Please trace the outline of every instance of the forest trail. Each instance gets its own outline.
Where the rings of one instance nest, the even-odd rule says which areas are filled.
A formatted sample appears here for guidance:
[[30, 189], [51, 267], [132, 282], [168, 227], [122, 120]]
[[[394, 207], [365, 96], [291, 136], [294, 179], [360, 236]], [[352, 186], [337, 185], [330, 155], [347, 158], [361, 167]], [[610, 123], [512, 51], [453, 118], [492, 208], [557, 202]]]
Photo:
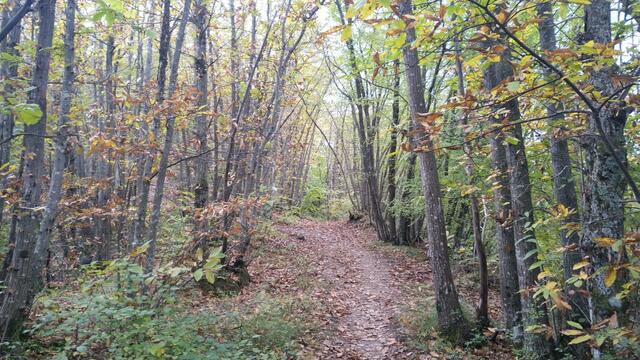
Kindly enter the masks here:
[[315, 280], [328, 285], [319, 287], [321, 293], [314, 294], [322, 301], [325, 309], [324, 320], [328, 333], [318, 350], [329, 358], [358, 359], [396, 359], [413, 356], [401, 343], [397, 323], [398, 310], [401, 305], [403, 286], [397, 277], [394, 260], [374, 248], [375, 235], [370, 228], [344, 222], [320, 222], [304, 221], [294, 225], [279, 225], [278, 230], [299, 243], [298, 251], [302, 251], [314, 268], [311, 272], [315, 275]]

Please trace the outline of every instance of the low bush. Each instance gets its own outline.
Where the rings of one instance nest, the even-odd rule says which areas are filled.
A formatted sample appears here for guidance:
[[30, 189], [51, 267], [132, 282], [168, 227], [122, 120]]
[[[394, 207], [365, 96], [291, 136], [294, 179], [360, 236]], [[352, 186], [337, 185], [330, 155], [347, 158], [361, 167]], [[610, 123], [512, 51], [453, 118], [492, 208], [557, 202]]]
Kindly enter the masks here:
[[120, 260], [103, 266], [88, 266], [80, 282], [81, 292], [75, 291], [73, 296], [53, 290], [42, 295], [39, 301], [36, 319], [21, 343], [4, 344], [15, 355], [11, 358], [38, 359], [229, 359], [282, 359], [284, 354], [295, 351], [295, 340], [304, 332], [304, 325], [291, 316], [293, 303], [260, 298], [253, 304], [251, 312], [239, 311], [222, 312], [197, 310], [181, 304], [181, 295], [171, 281], [161, 281], [158, 275], [145, 275], [139, 265]]

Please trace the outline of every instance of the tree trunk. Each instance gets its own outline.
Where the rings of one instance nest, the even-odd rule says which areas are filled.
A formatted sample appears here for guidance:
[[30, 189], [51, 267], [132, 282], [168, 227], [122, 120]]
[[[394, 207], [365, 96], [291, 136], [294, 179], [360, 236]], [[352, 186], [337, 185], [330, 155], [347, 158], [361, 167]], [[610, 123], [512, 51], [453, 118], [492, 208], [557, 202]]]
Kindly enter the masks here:
[[[412, 236], [411, 227], [411, 218], [407, 214], [401, 213], [399, 216], [398, 224], [399, 240], [399, 245], [409, 245], [415, 242], [416, 238]], [[407, 162], [407, 174], [405, 178], [401, 199], [402, 206], [405, 207], [410, 197], [409, 185], [415, 177], [415, 171], [417, 156], [415, 153], [410, 153]]]
[[[356, 92], [354, 102], [355, 111], [353, 111], [354, 125], [357, 129], [361, 155], [361, 161], [364, 175], [363, 186], [367, 194], [369, 209], [368, 213], [374, 223], [379, 241], [388, 242], [392, 240], [387, 223], [383, 215], [382, 200], [378, 190], [378, 179], [374, 166], [375, 162], [373, 144], [375, 131], [371, 122], [370, 111], [367, 97], [362, 77], [358, 68], [354, 44], [352, 39], [348, 39], [346, 42], [349, 55], [349, 61], [351, 69], [351, 73], [354, 78], [354, 86]], [[343, 13], [339, 0], [336, 1], [339, 12], [341, 21], [343, 25], [348, 25]]]
[[[487, 257], [481, 231], [479, 201], [475, 192], [470, 192], [469, 197], [471, 210], [472, 224], [471, 224], [474, 242], [474, 246], [478, 257], [479, 275], [480, 279], [479, 290], [479, 300], [476, 309], [476, 320], [481, 327], [485, 327], [489, 325], [490, 321], [488, 313], [488, 290], [489, 292], [488, 280]], [[462, 55], [459, 46], [459, 38], [455, 37], [456, 67], [458, 82], [458, 95], [463, 99], [466, 94], [464, 76], [462, 65]], [[471, 143], [465, 142], [463, 146], [463, 150], [465, 154], [465, 173], [470, 186], [474, 184], [474, 166], [472, 156], [473, 151]], [[466, 115], [463, 115], [461, 119], [461, 125], [464, 130], [468, 123]]]
[[47, 115], [47, 99], [46, 95], [49, 76], [49, 68], [51, 55], [50, 51], [53, 36], [55, 17], [55, 0], [42, 0], [38, 3], [39, 21], [39, 27], [35, 65], [31, 84], [32, 88], [28, 94], [29, 102], [38, 105], [44, 114], [37, 124], [25, 125], [25, 132], [33, 135], [24, 135], [24, 149], [21, 197], [17, 218], [15, 244], [10, 266], [5, 281], [5, 288], [0, 299], [2, 304], [0, 311], [0, 328], [2, 332], [2, 340], [17, 333], [21, 327], [23, 321], [27, 318], [35, 295], [42, 286], [42, 280], [40, 271], [46, 259], [34, 257], [35, 248], [41, 216], [38, 209], [41, 204], [40, 199], [42, 192], [42, 178], [44, 174], [44, 136], [46, 131]]
[[[490, 120], [495, 124], [500, 125], [507, 121], [512, 124], [510, 129], [493, 137], [492, 144], [496, 153], [501, 152], [500, 146], [505, 150], [507, 169], [502, 154], [495, 154], [496, 160], [494, 170], [503, 175], [505, 170], [509, 178], [509, 187], [511, 195], [511, 213], [504, 212], [505, 208], [499, 213], [499, 227], [507, 223], [511, 223], [513, 227], [513, 238], [515, 246], [522, 318], [522, 323], [525, 329], [531, 326], [546, 325], [548, 321], [545, 308], [541, 301], [533, 298], [539, 268], [531, 269], [531, 265], [536, 261], [537, 246], [535, 242], [535, 234], [530, 226], [534, 221], [528, 165], [526, 157], [524, 140], [521, 126], [516, 123], [520, 120], [519, 105], [517, 99], [513, 99], [501, 105], [502, 109], [507, 111], [505, 115], [493, 116]], [[509, 62], [510, 54], [508, 49], [501, 54], [501, 61], [497, 63], [492, 63], [484, 74], [484, 85], [490, 91], [513, 76], [513, 71]], [[550, 347], [544, 333], [525, 331], [523, 338], [523, 347], [528, 354], [541, 358], [546, 358], [550, 353]], [[517, 143], [509, 143], [505, 146], [500, 145], [504, 139], [500, 136], [511, 136]], [[495, 201], [504, 201], [501, 194]], [[499, 189], [500, 193], [506, 189]]]
[[[72, 144], [68, 143], [70, 115], [75, 76], [74, 70], [75, 54], [75, 18], [76, 0], [67, 0], [65, 11], [64, 60], [64, 69], [60, 102], [60, 112], [58, 120], [58, 132], [55, 141], [55, 152], [49, 187], [48, 196], [40, 226], [40, 231], [34, 254], [34, 259], [46, 259], [48, 250], [50, 238], [59, 202], [62, 196], [62, 186], [64, 178], [64, 172], [69, 152], [73, 150]], [[36, 270], [40, 272], [41, 268]]]
[[[114, 139], [115, 124], [114, 120], [115, 98], [114, 78], [115, 74], [114, 68], [115, 42], [115, 37], [111, 34], [107, 37], [106, 47], [105, 66], [104, 103], [107, 119], [97, 118], [99, 129], [102, 136], [108, 137], [110, 141]], [[112, 175], [113, 168], [109, 160], [115, 155], [115, 149], [108, 149], [103, 156], [96, 156], [97, 168], [95, 176], [97, 181], [104, 182], [97, 189], [96, 193], [95, 206], [105, 210], [113, 192], [113, 184], [108, 180]], [[111, 216], [108, 211], [103, 211], [94, 216], [94, 236], [97, 240], [97, 249], [95, 249], [95, 260], [106, 260], [110, 258], [112, 244], [112, 235]]]
[[[572, 172], [572, 167], [566, 129], [562, 124], [565, 116], [557, 114], [562, 110], [562, 103], [552, 102], [546, 104], [550, 128], [551, 157], [553, 176], [553, 189], [555, 198], [558, 204], [569, 210], [569, 215], [562, 219], [563, 228], [560, 234], [560, 240], [564, 247], [563, 260], [564, 281], [570, 279], [573, 275], [573, 266], [581, 260], [580, 249], [580, 237], [578, 231], [569, 231], [565, 228], [580, 222], [577, 194]], [[556, 51], [556, 40], [553, 7], [553, 2], [543, 2], [537, 6], [537, 13], [541, 21], [537, 24], [540, 38], [540, 47], [542, 51]], [[569, 318], [575, 322], [585, 322], [585, 314], [589, 313], [587, 301], [580, 290], [570, 285], [565, 286], [566, 293], [572, 295], [567, 297], [572, 307]], [[585, 344], [575, 346], [577, 356], [584, 356]], [[552, 79], [554, 75], [548, 68], [545, 73], [548, 79]]]
[[[238, 51], [236, 22], [235, 17], [235, 0], [229, 0], [231, 40], [231, 71], [232, 75], [231, 92], [231, 117], [234, 122], [231, 126], [229, 140], [228, 150], [223, 178], [223, 199], [225, 202], [230, 199], [234, 184], [231, 181], [233, 164], [233, 160], [236, 156], [236, 136], [240, 122], [241, 113], [239, 108], [238, 80], [240, 79], [237, 58]], [[247, 86], [251, 86], [251, 80], [248, 80]], [[255, 63], [254, 68], [258, 66]], [[266, 37], [264, 41], [266, 42]]]
[[[583, 145], [586, 149], [586, 174], [584, 215], [583, 219], [582, 248], [583, 255], [590, 258], [593, 269], [594, 276], [589, 285], [594, 318], [590, 319], [592, 323], [596, 323], [615, 312], [621, 315], [626, 305], [615, 296], [621, 289], [622, 282], [620, 278], [610, 287], [605, 285], [606, 270], [611, 263], [609, 259], [615, 256], [610, 248], [597, 246], [596, 238], [607, 238], [618, 240], [624, 238], [624, 195], [627, 184], [623, 171], [617, 163], [616, 156], [627, 168], [624, 130], [627, 119], [626, 103], [618, 101], [610, 101], [596, 114], [592, 114], [589, 122], [588, 131], [584, 138]], [[606, 0], [593, 0], [585, 9], [585, 38], [599, 44], [609, 44], [611, 40], [611, 2]], [[619, 75], [619, 69], [614, 65], [591, 71], [589, 82], [605, 99], [616, 92], [615, 77]], [[608, 149], [606, 140], [612, 145], [613, 152]], [[598, 135], [601, 131], [607, 138]]]
[[[565, 127], [557, 127], [556, 123], [561, 123], [565, 116], [556, 114], [561, 110], [561, 104], [553, 103], [548, 105], [548, 114], [551, 118], [550, 125], [555, 126], [551, 135], [551, 156], [553, 172], [554, 192], [557, 202], [573, 212], [562, 221], [564, 225], [579, 223], [580, 219], [578, 212], [578, 203], [575, 184], [573, 178], [571, 161]], [[540, 37], [541, 50], [546, 51], [556, 50], [556, 43], [555, 28], [552, 2], [545, 2], [537, 5], [537, 12], [541, 20], [538, 26]], [[569, 233], [565, 230], [561, 232], [562, 244], [567, 248], [563, 258], [565, 280], [571, 277], [573, 265], [580, 260], [579, 241], [578, 231]], [[552, 73], [547, 72], [547, 76], [551, 79]]]
[[[208, 116], [201, 114], [207, 110], [208, 100], [208, 76], [206, 60], [207, 58], [207, 23], [208, 16], [206, 8], [202, 0], [195, 1], [195, 11], [194, 16], [196, 28], [196, 46], [195, 69], [195, 77], [196, 81], [195, 86], [198, 91], [197, 103], [200, 113], [196, 118], [196, 138], [198, 142], [198, 152], [201, 153], [207, 149], [208, 145], [207, 132], [208, 134]], [[196, 161], [194, 185], [195, 199], [194, 205], [196, 209], [201, 209], [205, 207], [208, 201], [209, 187], [207, 173], [208, 175], [209, 154], [200, 156]]]
[[387, 162], [387, 203], [386, 214], [389, 231], [392, 242], [397, 245], [399, 244], [399, 238], [396, 226], [396, 216], [391, 208], [394, 204], [396, 196], [396, 165], [398, 157], [398, 142], [397, 137], [400, 120], [400, 84], [399, 61], [396, 60], [394, 64], [395, 75], [393, 92], [394, 96], [392, 107], [392, 127], [390, 137], [389, 156]]
[[[149, 195], [150, 182], [148, 178], [152, 170], [153, 162], [155, 157], [149, 154], [144, 154], [141, 159], [141, 163], [136, 181], [136, 194], [137, 208], [133, 226], [133, 237], [131, 240], [131, 248], [135, 247], [139, 245], [144, 236]], [[145, 51], [146, 52], [144, 70], [144, 84], [148, 86], [152, 77], [153, 53], [153, 38], [149, 33]], [[153, 147], [158, 136], [158, 126], [155, 125], [159, 120], [154, 119], [151, 131], [146, 122], [142, 123], [145, 139], [150, 149]], [[149, 14], [148, 25], [153, 32], [155, 25], [155, 0], [147, 0], [147, 6]], [[143, 112], [149, 111], [149, 95], [145, 95], [146, 100], [143, 104]], [[161, 29], [161, 43], [164, 38]], [[165, 56], [165, 70], [166, 68], [166, 54]]]
[[0, 30], [0, 42], [3, 42], [8, 35], [18, 26], [20, 26], [21, 21], [24, 16], [30, 11], [34, 0], [26, 0], [22, 5], [18, 6], [12, 11], [11, 16], [5, 23], [4, 21]]
[[[165, 140], [159, 166], [149, 229], [148, 241], [150, 241], [150, 247], [147, 262], [147, 270], [152, 271], [154, 264], [155, 250], [157, 239], [157, 234], [164, 192], [164, 188], [168, 166], [168, 162], [172, 147], [175, 127], [175, 115], [171, 113], [167, 116], [166, 123], [166, 127]], [[184, 9], [182, 15], [176, 40], [175, 50], [173, 56], [169, 80], [168, 93], [169, 99], [173, 96], [176, 89], [177, 83], [178, 72], [187, 22], [189, 21], [191, 0], [186, 0], [184, 4]], [[164, 6], [170, 9], [170, 0], [165, 0]]]
[[[0, 114], [0, 140], [2, 143], [0, 146], [0, 166], [7, 164], [10, 160], [12, 142], [10, 140], [13, 135], [14, 125], [14, 117], [13, 112], [8, 111]], [[14, 56], [18, 56], [18, 51], [16, 47], [19, 43], [22, 32], [22, 27], [21, 23], [17, 23], [13, 28], [7, 39], [0, 44], [0, 51]], [[18, 77], [18, 62], [4, 61], [0, 70], [0, 75], [3, 80], [12, 79]], [[4, 197], [0, 197], [0, 227], [2, 226], [4, 218], [4, 209], [5, 201]], [[3, 14], [3, 26], [5, 26], [11, 16], [15, 16], [15, 10], [12, 12], [5, 10]], [[7, 94], [12, 94], [15, 90], [11, 83], [7, 82], [2, 90]], [[0, 180], [0, 189], [6, 189], [7, 179], [4, 175]], [[4, 262], [6, 265], [11, 256], [7, 256]], [[2, 273], [6, 269], [3, 265]], [[9, 238], [11, 243], [13, 239]]]
[[[424, 130], [418, 119], [419, 115], [428, 112], [424, 98], [424, 90], [417, 51], [412, 45], [416, 38], [415, 29], [407, 25], [407, 45], [403, 49], [409, 98], [413, 127], [415, 134], [412, 142], [415, 148], [424, 149], [419, 154], [422, 185], [425, 198], [425, 212], [427, 232], [432, 255], [433, 283], [436, 294], [436, 307], [439, 331], [447, 338], [457, 343], [463, 343], [469, 334], [469, 329], [460, 306], [450, 267], [444, 216], [436, 159], [431, 138]], [[401, 15], [412, 16], [413, 12], [411, 0], [400, 1]]]

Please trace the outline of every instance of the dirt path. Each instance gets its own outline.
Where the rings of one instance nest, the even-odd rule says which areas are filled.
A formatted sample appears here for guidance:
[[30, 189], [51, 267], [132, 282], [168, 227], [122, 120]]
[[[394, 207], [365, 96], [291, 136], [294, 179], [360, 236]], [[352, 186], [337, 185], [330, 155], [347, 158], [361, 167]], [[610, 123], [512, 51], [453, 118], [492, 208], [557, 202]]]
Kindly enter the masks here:
[[278, 225], [279, 231], [297, 240], [314, 269], [315, 279], [323, 284], [315, 295], [322, 301], [327, 310], [324, 315], [328, 336], [322, 343], [322, 358], [364, 359], [399, 359], [413, 357], [401, 344], [395, 321], [402, 298], [402, 292], [393, 277], [393, 265], [389, 259], [373, 249], [372, 244], [376, 239], [371, 230], [343, 222], [315, 222], [305, 221], [295, 225]]

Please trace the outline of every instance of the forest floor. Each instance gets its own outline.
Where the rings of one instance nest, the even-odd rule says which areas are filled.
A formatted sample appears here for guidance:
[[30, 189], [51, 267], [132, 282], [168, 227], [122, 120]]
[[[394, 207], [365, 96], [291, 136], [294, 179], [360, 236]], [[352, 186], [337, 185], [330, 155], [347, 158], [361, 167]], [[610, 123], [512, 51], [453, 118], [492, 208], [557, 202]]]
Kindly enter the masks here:
[[[223, 292], [197, 286], [187, 286], [178, 292], [168, 292], [172, 305], [166, 304], [165, 308], [136, 308], [114, 288], [107, 294], [99, 281], [97, 298], [76, 282], [43, 295], [33, 323], [35, 331], [28, 341], [18, 345], [25, 355], [16, 359], [54, 359], [53, 354], [68, 353], [74, 358], [106, 359], [111, 354], [130, 354], [140, 349], [142, 358], [149, 358], [148, 351], [171, 351], [174, 355], [186, 351], [203, 359], [343, 359], [347, 360], [406, 359], [514, 359], [512, 351], [501, 332], [491, 328], [478, 332], [462, 346], [453, 346], [437, 337], [432, 273], [424, 246], [394, 246], [378, 242], [374, 230], [365, 224], [334, 221], [307, 220], [284, 216], [257, 226], [248, 264], [251, 282], [239, 291]], [[466, 318], [473, 319], [473, 304], [477, 299], [477, 274], [475, 261], [466, 248], [452, 251], [452, 269]], [[490, 276], [490, 317], [500, 319], [496, 276]], [[122, 336], [101, 337], [103, 332], [118, 329]]]
[[395, 277], [394, 264], [387, 258], [371, 248], [371, 235], [369, 231], [343, 222], [315, 222], [305, 221], [293, 226], [278, 226], [279, 231], [300, 242], [300, 248], [309, 259], [319, 282], [329, 285], [318, 289], [316, 295], [322, 302], [327, 311], [324, 315], [324, 321], [331, 333], [321, 344], [320, 352], [326, 355], [357, 359], [371, 359], [396, 358], [413, 354], [397, 340], [398, 329], [397, 316], [403, 298], [400, 283]]
[[[466, 347], [453, 347], [438, 339], [433, 330], [435, 324], [431, 272], [423, 249], [385, 245], [378, 243], [372, 229], [368, 226], [340, 221], [325, 222], [301, 220], [294, 223], [276, 223], [274, 235], [265, 238], [257, 246], [249, 269], [252, 277], [252, 284], [235, 297], [235, 301], [251, 303], [256, 293], [266, 293], [276, 297], [298, 299], [298, 304], [308, 304], [301, 307], [294, 304], [289, 315], [302, 317], [306, 325], [306, 333], [295, 340], [299, 346], [294, 357], [306, 359], [394, 359], [466, 358], [512, 359], [509, 348], [499, 336], [489, 342], [484, 335], [478, 336]], [[499, 317], [499, 309], [492, 309], [493, 318]], [[462, 286], [460, 293], [472, 291]], [[472, 280], [467, 287], [473, 287]]]

